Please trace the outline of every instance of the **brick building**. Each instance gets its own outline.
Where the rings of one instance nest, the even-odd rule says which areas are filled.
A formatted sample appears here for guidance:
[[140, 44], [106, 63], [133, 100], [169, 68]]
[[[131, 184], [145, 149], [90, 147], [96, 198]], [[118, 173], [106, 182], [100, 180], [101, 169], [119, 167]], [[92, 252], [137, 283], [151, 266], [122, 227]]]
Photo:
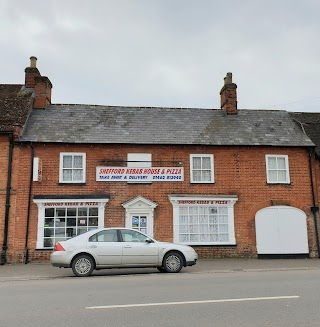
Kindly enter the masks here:
[[315, 218], [310, 209], [315, 207], [312, 195], [317, 191], [312, 188], [309, 155], [314, 150], [314, 144], [286, 111], [249, 110], [237, 108], [237, 85], [232, 82], [232, 75], [228, 73], [221, 91], [221, 109], [123, 107], [107, 106], [50, 104], [52, 83], [40, 74], [31, 75], [27, 68], [26, 81], [38, 80], [38, 89], [35, 93], [34, 107], [20, 137], [19, 152], [20, 164], [16, 167], [19, 186], [16, 191], [18, 205], [15, 212], [15, 220], [10, 229], [11, 237], [8, 241], [8, 257], [10, 261], [32, 260], [37, 261], [47, 260], [56, 241], [72, 237], [89, 229], [101, 227], [124, 226], [138, 229], [159, 240], [177, 242], [192, 245], [201, 257], [288, 255], [318, 256], [318, 245], [314, 226]]
[[11, 232], [14, 227], [15, 212], [16, 206], [16, 195], [18, 186], [18, 182], [16, 172], [13, 167], [19, 167], [19, 148], [18, 143], [20, 134], [29, 114], [32, 110], [32, 105], [33, 101], [32, 96], [33, 93], [25, 89], [24, 85], [1, 84], [0, 87], [0, 232], [1, 252], [0, 263], [3, 264], [6, 262], [6, 255], [8, 240], [12, 238], [12, 234], [9, 234], [9, 227]]

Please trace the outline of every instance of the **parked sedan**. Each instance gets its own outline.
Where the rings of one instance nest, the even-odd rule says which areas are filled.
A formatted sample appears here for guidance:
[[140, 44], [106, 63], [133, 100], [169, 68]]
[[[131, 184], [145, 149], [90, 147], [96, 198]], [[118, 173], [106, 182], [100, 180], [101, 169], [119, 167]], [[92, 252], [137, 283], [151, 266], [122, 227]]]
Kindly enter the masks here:
[[106, 229], [95, 229], [68, 240], [56, 243], [50, 258], [52, 266], [59, 267], [72, 268], [74, 274], [79, 277], [89, 276], [94, 269], [117, 268], [155, 267], [161, 272], [178, 273], [183, 267], [195, 265], [197, 260], [198, 256], [192, 247], [173, 243], [159, 242], [136, 230], [121, 228], [108, 228]]

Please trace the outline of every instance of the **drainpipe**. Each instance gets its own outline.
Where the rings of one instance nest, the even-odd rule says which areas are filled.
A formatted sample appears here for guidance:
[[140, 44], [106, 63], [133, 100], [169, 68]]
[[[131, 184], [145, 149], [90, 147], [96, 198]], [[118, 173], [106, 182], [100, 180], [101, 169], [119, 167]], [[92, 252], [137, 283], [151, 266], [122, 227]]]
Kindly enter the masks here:
[[32, 184], [33, 178], [33, 174], [34, 154], [34, 149], [32, 145], [33, 144], [30, 144], [31, 152], [30, 175], [29, 187], [28, 202], [28, 207], [27, 216], [26, 229], [25, 244], [24, 263], [26, 264], [28, 263], [29, 255], [28, 244], [29, 228], [30, 214], [31, 204]]
[[318, 254], [318, 258], [320, 258], [320, 250], [319, 241], [318, 226], [317, 213], [319, 212], [319, 208], [320, 207], [316, 206], [315, 192], [314, 189], [313, 176], [312, 157], [313, 153], [314, 153], [312, 149], [310, 149], [309, 152], [309, 165], [310, 175], [311, 189], [312, 193], [313, 207], [311, 207], [311, 210], [313, 214], [314, 219], [315, 231], [316, 239], [316, 243]]
[[9, 133], [9, 146], [8, 167], [7, 179], [6, 196], [5, 210], [4, 229], [4, 233], [2, 249], [0, 261], [0, 264], [3, 265], [7, 262], [7, 244], [8, 236], [9, 214], [10, 205], [11, 185], [12, 165], [13, 149], [14, 145], [13, 140], [13, 133]]

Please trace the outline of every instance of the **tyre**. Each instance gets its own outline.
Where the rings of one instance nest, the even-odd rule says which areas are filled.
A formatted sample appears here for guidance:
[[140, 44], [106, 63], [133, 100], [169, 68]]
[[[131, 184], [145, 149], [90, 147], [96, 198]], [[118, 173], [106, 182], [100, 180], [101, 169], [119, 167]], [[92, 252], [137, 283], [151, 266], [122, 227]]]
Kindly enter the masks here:
[[183, 265], [183, 259], [180, 253], [176, 252], [169, 252], [164, 256], [163, 263], [163, 268], [166, 272], [171, 273], [177, 273], [182, 269]]
[[162, 267], [157, 267], [158, 271], [162, 273], [166, 273], [167, 271]]
[[95, 266], [94, 261], [91, 256], [83, 254], [84, 255], [80, 255], [73, 260], [72, 265], [72, 269], [74, 274], [78, 277], [85, 277], [89, 276], [92, 272]]

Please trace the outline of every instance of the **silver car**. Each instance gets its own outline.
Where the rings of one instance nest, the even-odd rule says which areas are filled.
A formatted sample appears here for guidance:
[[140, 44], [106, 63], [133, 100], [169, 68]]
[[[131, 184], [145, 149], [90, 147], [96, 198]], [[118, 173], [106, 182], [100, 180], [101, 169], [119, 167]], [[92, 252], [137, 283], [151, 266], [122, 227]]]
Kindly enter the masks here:
[[195, 265], [198, 258], [197, 254], [192, 247], [173, 243], [160, 242], [153, 239], [137, 230], [122, 228], [107, 228], [105, 229], [95, 229], [65, 241], [61, 241], [56, 244], [50, 258], [51, 264], [56, 267], [72, 268], [74, 274], [79, 277], [89, 276], [94, 269], [117, 268], [155, 267], [161, 272], [178, 273], [183, 267]]

